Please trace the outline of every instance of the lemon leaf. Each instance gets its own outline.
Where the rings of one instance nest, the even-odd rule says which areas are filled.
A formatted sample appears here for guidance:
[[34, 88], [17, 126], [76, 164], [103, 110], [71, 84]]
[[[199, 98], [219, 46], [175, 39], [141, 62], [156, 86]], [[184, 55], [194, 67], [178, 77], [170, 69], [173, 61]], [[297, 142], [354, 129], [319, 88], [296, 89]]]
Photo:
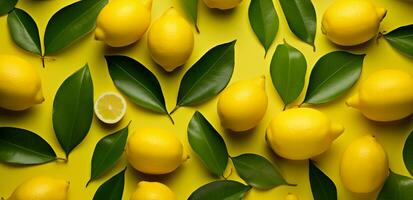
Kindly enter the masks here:
[[403, 26], [396, 29], [384, 35], [384, 37], [391, 45], [393, 47], [405, 55], [411, 58], [413, 58], [413, 25], [406, 25], [408, 26]]
[[251, 188], [251, 187], [235, 181], [227, 180], [221, 180], [219, 181], [215, 181], [207, 184], [199, 188], [191, 194], [188, 200], [213, 200], [211, 199], [218, 200], [243, 200], [246, 194]]
[[397, 174], [391, 171], [390, 172], [390, 173], [377, 198], [377, 200], [408, 200], [412, 198], [413, 194], [413, 179], [412, 179], [408, 177]]
[[404, 143], [403, 154], [403, 159], [406, 166], [406, 167], [412, 176], [413, 174], [413, 131], [412, 131], [406, 140], [405, 145]]
[[312, 161], [309, 161], [309, 175], [311, 188], [314, 200], [337, 200], [337, 190], [335, 185], [333, 181], [318, 168], [317, 167]]
[[38, 135], [30, 131], [18, 128], [8, 127], [0, 127], [0, 162], [8, 163], [13, 164], [22, 164], [26, 165], [41, 164], [56, 160], [56, 155], [54, 151], [50, 145], [42, 138]]
[[181, 3], [183, 7], [191, 21], [194, 25], [196, 30], [198, 33], [200, 32], [199, 29], [197, 22], [198, 8], [198, 0], [181, 0]]
[[18, 0], [0, 0], [0, 16], [4, 15], [8, 13], [14, 9], [16, 4], [17, 4]]
[[125, 174], [126, 168], [120, 172], [102, 184], [97, 190], [93, 198], [93, 200], [121, 200], [123, 195], [124, 186], [125, 178]]

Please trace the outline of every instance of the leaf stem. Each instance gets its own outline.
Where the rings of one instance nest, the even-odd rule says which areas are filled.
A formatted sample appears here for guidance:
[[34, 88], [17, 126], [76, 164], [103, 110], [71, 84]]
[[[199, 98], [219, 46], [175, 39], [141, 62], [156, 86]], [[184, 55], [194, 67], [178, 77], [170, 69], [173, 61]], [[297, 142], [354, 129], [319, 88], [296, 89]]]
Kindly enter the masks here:
[[229, 174], [226, 176], [223, 175], [222, 178], [226, 180], [228, 180], [228, 178], [232, 175], [233, 171], [233, 169], [231, 166]]
[[178, 105], [176, 105], [174, 109], [168, 114], [171, 115], [181, 107]]
[[197, 33], [199, 34], [200, 32], [199, 28], [196, 22], [195, 24], [195, 28]]
[[287, 107], [287, 104], [284, 104], [283, 111], [285, 111]]
[[171, 115], [172, 114], [167, 113], [168, 118], [169, 118], [172, 123], [172, 124], [176, 124], [175, 123]]
[[91, 179], [86, 183], [85, 187], [87, 188], [90, 183], [91, 183], [92, 179]]
[[316, 47], [314, 43], [312, 44], [313, 50], [313, 52], [316, 52]]
[[68, 162], [68, 157], [65, 158], [57, 157], [56, 158], [57, 161], [62, 161], [66, 163]]
[[379, 32], [376, 39], [376, 44], [379, 44], [379, 40], [385, 35], [386, 31], [381, 31], [383, 32]]
[[295, 187], [299, 184], [292, 184], [287, 182], [286, 185], [291, 187]]
[[43, 56], [41, 56], [42, 67], [45, 68], [45, 57]]

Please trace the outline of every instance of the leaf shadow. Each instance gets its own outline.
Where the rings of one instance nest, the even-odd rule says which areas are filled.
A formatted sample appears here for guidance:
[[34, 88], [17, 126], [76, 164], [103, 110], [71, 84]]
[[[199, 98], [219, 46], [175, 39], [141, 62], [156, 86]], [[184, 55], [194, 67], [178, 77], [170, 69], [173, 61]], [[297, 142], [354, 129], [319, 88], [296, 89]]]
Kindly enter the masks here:
[[[3, 108], [0, 108], [0, 118], [3, 118], [2, 121], [4, 121], [13, 122], [17, 120], [21, 120], [21, 118], [29, 118], [39, 109], [35, 106], [28, 109], [21, 111], [15, 111], [7, 110]], [[4, 118], [3, 117], [4, 115]]]

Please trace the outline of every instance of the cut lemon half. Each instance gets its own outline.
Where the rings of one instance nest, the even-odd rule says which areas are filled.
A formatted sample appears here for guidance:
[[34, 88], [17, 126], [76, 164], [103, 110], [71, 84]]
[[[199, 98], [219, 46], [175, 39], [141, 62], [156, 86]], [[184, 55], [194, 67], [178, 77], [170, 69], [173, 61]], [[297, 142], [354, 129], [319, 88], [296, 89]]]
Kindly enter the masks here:
[[108, 93], [103, 93], [96, 101], [94, 108], [95, 113], [98, 118], [99, 119], [103, 122], [107, 124], [114, 124], [120, 121], [124, 116], [126, 112], [126, 102], [124, 98], [120, 95], [116, 93], [112, 92], [106, 92]]

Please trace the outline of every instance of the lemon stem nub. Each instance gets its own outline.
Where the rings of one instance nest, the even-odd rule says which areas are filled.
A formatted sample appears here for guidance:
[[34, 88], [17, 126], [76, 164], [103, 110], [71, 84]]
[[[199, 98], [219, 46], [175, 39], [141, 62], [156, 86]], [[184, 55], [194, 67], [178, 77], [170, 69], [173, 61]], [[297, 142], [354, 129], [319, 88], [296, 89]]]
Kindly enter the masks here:
[[102, 41], [105, 39], [105, 35], [102, 29], [98, 27], [95, 29], [95, 40]]
[[346, 101], [346, 105], [354, 108], [358, 108], [360, 103], [359, 96], [357, 93], [356, 95], [355, 95], [351, 97]]
[[340, 124], [336, 123], [332, 123], [331, 126], [331, 135], [333, 139], [335, 139], [339, 137], [344, 131], [344, 127]]

